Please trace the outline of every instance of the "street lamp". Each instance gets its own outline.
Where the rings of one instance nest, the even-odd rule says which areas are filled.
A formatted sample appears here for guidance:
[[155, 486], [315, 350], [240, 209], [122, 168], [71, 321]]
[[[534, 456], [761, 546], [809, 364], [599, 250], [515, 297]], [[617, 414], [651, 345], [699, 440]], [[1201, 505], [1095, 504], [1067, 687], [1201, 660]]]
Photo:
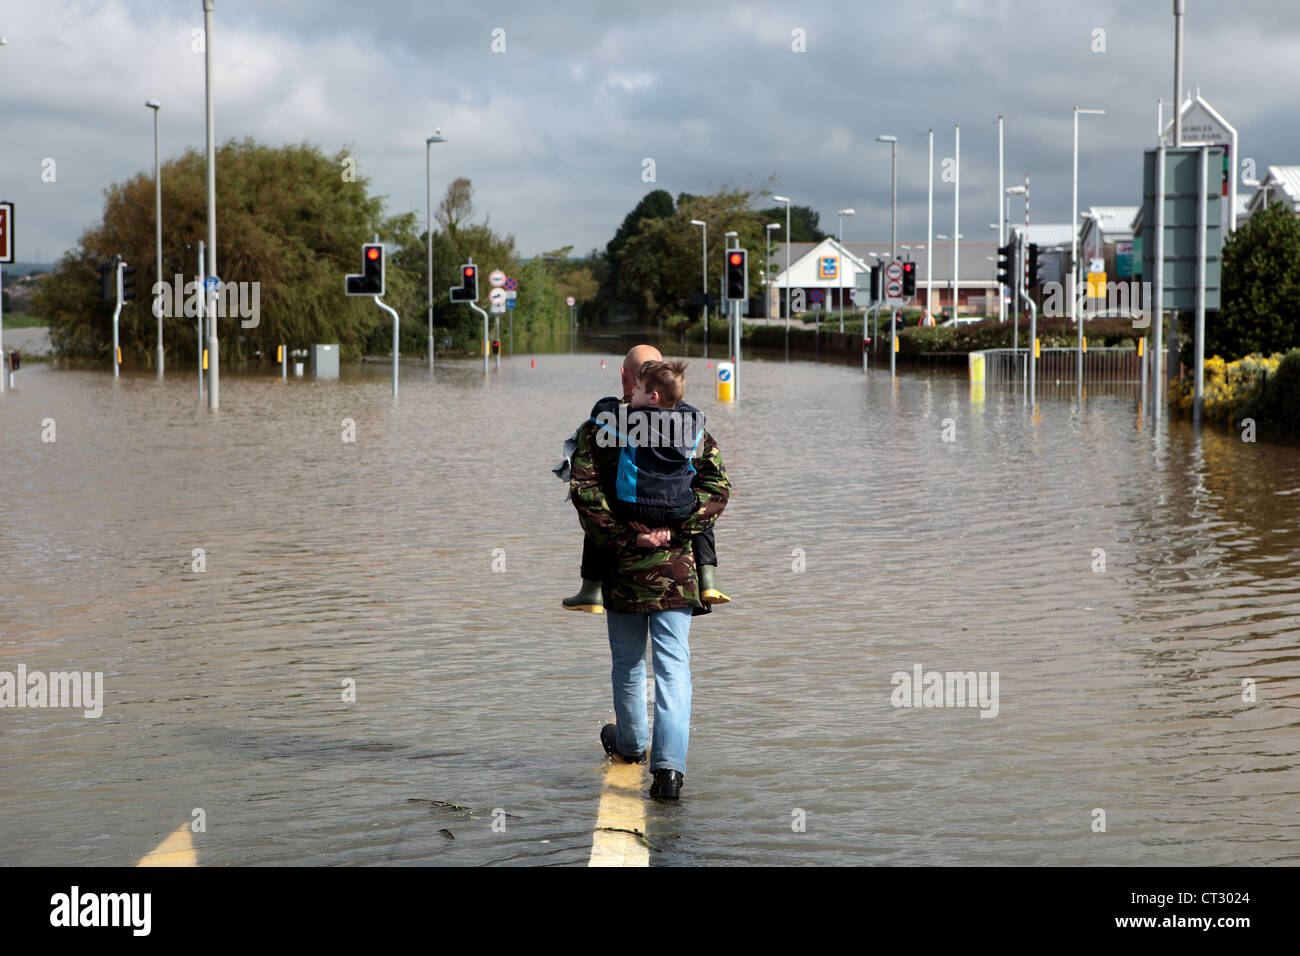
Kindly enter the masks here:
[[434, 304], [433, 289], [432, 220], [431, 177], [431, 144], [446, 142], [445, 138], [441, 136], [441, 128], [435, 128], [435, 135], [426, 138], [426, 188], [427, 210], [427, 258], [428, 336], [428, 358], [430, 369], [433, 369], [435, 352], [433, 322]]
[[790, 246], [792, 239], [790, 226], [791, 220], [791, 200], [787, 197], [778, 196], [774, 195], [772, 200], [786, 204], [786, 236], [785, 240], [786, 252], [785, 284], [786, 290], [786, 345], [788, 349], [791, 306], [792, 304], [790, 281]]
[[839, 267], [837, 271], [839, 302], [839, 330], [842, 334], [844, 330], [843, 315], [843, 282], [842, 284], [844, 262], [843, 237], [843, 220], [845, 216], [851, 217], [856, 213], [853, 208], [839, 210], [837, 214], [839, 221]]
[[896, 136], [890, 135], [881, 135], [876, 137], [877, 142], [889, 143], [891, 147], [891, 163], [892, 167], [891, 182], [891, 259], [896, 255], [896, 227], [897, 183], [897, 165], [896, 154], [898, 141]]
[[775, 229], [781, 229], [780, 223], [772, 223], [765, 226], [766, 249], [765, 267], [765, 304], [764, 306], [765, 320], [770, 325], [770, 268], [771, 264], [770, 251], [771, 231]]
[[1076, 286], [1078, 277], [1077, 258], [1078, 190], [1078, 118], [1081, 113], [1092, 115], [1105, 115], [1105, 109], [1085, 109], [1075, 106], [1073, 110], [1074, 133], [1073, 166], [1071, 261], [1071, 279], [1069, 297], [1070, 318], [1076, 322], [1077, 332], [1077, 377], [1078, 400], [1082, 404], [1083, 350], [1083, 338], [1082, 325], [1075, 313]]
[[[155, 180], [156, 259], [155, 282], [163, 282], [161, 242], [162, 231], [161, 222], [161, 200], [159, 142], [159, 119], [160, 103], [152, 99], [143, 104], [153, 111], [154, 125]], [[155, 303], [157, 315], [157, 376], [161, 379], [164, 375], [163, 327], [162, 309]]]

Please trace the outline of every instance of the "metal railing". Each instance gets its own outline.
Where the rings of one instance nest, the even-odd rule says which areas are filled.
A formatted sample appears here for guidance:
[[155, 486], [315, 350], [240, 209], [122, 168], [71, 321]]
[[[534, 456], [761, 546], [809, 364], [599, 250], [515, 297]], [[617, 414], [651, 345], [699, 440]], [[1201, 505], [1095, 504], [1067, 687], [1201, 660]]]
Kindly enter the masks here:
[[[1083, 355], [1083, 379], [1085, 384], [1141, 384], [1141, 361], [1135, 349], [1119, 347], [1089, 347]], [[1031, 352], [1028, 348], [983, 350], [985, 383], [990, 385], [1024, 381], [1027, 376]], [[1076, 383], [1077, 353], [1074, 348], [1040, 348], [1036, 374], [1037, 382], [1042, 385]]]

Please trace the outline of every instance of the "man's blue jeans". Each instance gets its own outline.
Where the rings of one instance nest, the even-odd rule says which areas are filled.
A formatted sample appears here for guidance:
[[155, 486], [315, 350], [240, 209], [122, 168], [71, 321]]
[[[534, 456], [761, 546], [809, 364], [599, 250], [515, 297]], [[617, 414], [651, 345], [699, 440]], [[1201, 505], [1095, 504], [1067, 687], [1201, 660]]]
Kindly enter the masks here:
[[671, 769], [684, 774], [688, 741], [692, 689], [689, 662], [689, 634], [692, 608], [651, 612], [621, 613], [605, 612], [612, 655], [612, 682], [617, 731], [617, 747], [621, 753], [634, 755], [645, 750], [650, 740], [645, 701], [645, 656], [647, 633], [652, 644], [652, 659], [655, 677], [654, 731], [650, 754], [650, 770]]

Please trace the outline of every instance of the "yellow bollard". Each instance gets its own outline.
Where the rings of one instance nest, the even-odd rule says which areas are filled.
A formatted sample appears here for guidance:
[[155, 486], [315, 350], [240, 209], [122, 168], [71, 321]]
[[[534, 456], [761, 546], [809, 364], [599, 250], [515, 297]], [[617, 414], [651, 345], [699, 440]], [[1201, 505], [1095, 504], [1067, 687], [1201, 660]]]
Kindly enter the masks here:
[[116, 360], [118, 365], [122, 364], [121, 363], [121, 351], [119, 346], [116, 350]]
[[734, 365], [729, 362], [718, 362], [716, 368], [716, 397], [718, 402], [734, 402]]
[[1087, 350], [1087, 337], [1083, 335], [1082, 340], [1082, 352], [1086, 354]]
[[283, 346], [277, 346], [277, 351], [276, 362], [283, 362]]
[[202, 361], [202, 367], [204, 371], [208, 370], [208, 351], [206, 348], [203, 350]]
[[1142, 336], [1138, 341], [1137, 355], [1140, 358], [1144, 356], [1144, 349], [1146, 338]]
[[1034, 340], [1034, 350], [1033, 354], [1035, 359], [1038, 359], [1040, 356], [1040, 341], [1037, 337]]

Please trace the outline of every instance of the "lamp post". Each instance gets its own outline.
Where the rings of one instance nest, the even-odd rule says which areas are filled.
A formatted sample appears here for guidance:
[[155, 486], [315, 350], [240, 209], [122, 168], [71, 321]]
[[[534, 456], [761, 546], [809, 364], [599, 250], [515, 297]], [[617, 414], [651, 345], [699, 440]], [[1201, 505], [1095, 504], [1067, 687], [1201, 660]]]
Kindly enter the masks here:
[[[1027, 215], [1028, 217], [1028, 188], [1025, 184], [1004, 188], [1005, 219], [1009, 224], [1009, 205], [1011, 195], [1024, 195], [1026, 206], [1026, 229], [1023, 237], [1026, 248], [1029, 241]], [[1018, 338], [1019, 304], [1016, 299], [1016, 288], [1014, 284], [1011, 290], [1012, 298], [1013, 342], [1013, 350], [1018, 349]], [[1000, 290], [1000, 294], [1005, 298], [1005, 291]], [[1021, 285], [1027, 285], [1027, 276]], [[1020, 268], [1021, 263], [1017, 263], [1017, 268]], [[1027, 286], [1025, 290], [1027, 296], [1028, 292]], [[1008, 228], [1008, 240], [1010, 236]]]
[[926, 313], [932, 320], [932, 295], [933, 287], [932, 274], [933, 216], [933, 159], [934, 129], [929, 129], [926, 134], [929, 141], [929, 176], [927, 226], [927, 236]]
[[708, 304], [707, 267], [707, 222], [699, 220], [691, 220], [691, 224], [702, 227], [702, 287], [705, 297], [703, 308], [703, 336], [707, 354], [708, 332]]
[[770, 247], [771, 231], [775, 229], [781, 229], [779, 222], [765, 225], [766, 248], [765, 269], [765, 301], [764, 312], [766, 317], [765, 321], [770, 325], [770, 270], [771, 266]]
[[[155, 100], [146, 101], [145, 106], [153, 111], [154, 125], [155, 181], [156, 268], [155, 282], [163, 282], [162, 267], [161, 238], [162, 233], [161, 216], [160, 160], [159, 149], [159, 118], [160, 104]], [[157, 314], [157, 377], [162, 378], [164, 374], [163, 325], [162, 311], [156, 300], [154, 307]]]
[[445, 142], [445, 138], [440, 135], [440, 128], [435, 128], [435, 135], [426, 138], [426, 187], [427, 209], [427, 285], [428, 307], [428, 360], [430, 369], [433, 370], [435, 353], [433, 319], [434, 309], [433, 280], [432, 225], [431, 172], [431, 144]]
[[892, 262], [896, 255], [896, 216], [897, 194], [897, 137], [890, 135], [881, 135], [876, 137], [877, 142], [889, 143], [891, 147], [891, 242], [890, 254]]
[[[957, 255], [955, 251], [953, 256], [954, 264], [954, 274], [950, 281], [950, 289], [952, 293], [952, 312], [951, 317], [955, 323], [956, 315], [956, 275]], [[960, 234], [954, 239], [946, 234], [937, 234], [935, 238], [942, 241], [947, 241], [952, 240], [955, 250], [959, 239], [964, 238], [964, 234]]]
[[[1000, 114], [997, 119], [998, 135], [998, 188], [1000, 193], [1004, 188], [1004, 179], [1003, 118]], [[1005, 231], [1006, 218], [1003, 208], [1005, 204], [998, 204], [999, 221], [997, 225], [998, 235], [998, 246], [1006, 244]], [[999, 323], [1004, 322], [1006, 317], [1005, 308], [1006, 295], [999, 288]]]
[[[205, 57], [206, 152], [207, 194], [207, 263], [206, 278], [217, 280], [216, 211], [215, 136], [212, 77], [213, 37], [211, 27], [214, 0], [203, 0]], [[209, 409], [219, 409], [219, 363], [217, 311], [217, 295], [215, 284], [207, 308], [209, 367], [208, 395]]]
[[777, 196], [773, 195], [774, 201], [786, 204], [786, 235], [785, 239], [786, 253], [785, 283], [786, 293], [786, 346], [788, 350], [791, 307], [790, 246], [792, 239], [790, 227], [791, 219], [790, 205], [791, 201], [788, 197]]
[[839, 266], [837, 272], [839, 303], [839, 330], [842, 334], [844, 330], [843, 307], [843, 272], [844, 264], [843, 235], [843, 220], [845, 216], [851, 217], [856, 213], [853, 208], [838, 210], [837, 215], [839, 219]]
[[1072, 197], [1071, 278], [1069, 294], [1069, 306], [1071, 318], [1075, 321], [1077, 334], [1077, 360], [1076, 365], [1078, 402], [1082, 404], [1083, 350], [1082, 320], [1077, 315], [1075, 306], [1078, 271], [1077, 267], [1078, 201], [1078, 118], [1080, 114], [1105, 115], [1105, 110], [1080, 108], [1076, 106], [1073, 110], [1073, 184]]

